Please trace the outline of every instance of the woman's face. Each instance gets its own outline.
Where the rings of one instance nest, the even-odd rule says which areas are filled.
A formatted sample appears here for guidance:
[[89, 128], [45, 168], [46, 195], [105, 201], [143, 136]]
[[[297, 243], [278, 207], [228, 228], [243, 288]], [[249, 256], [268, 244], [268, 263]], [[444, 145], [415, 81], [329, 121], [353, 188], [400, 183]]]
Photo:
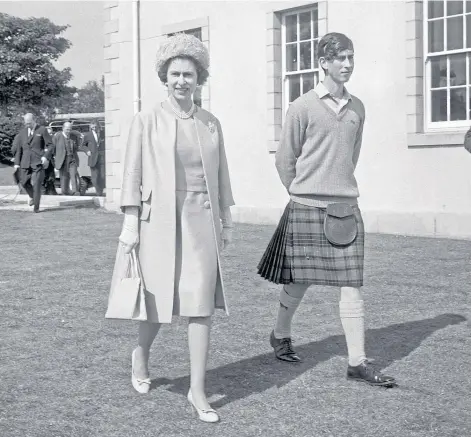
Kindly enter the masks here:
[[171, 61], [168, 67], [167, 74], [167, 83], [169, 94], [173, 96], [177, 100], [185, 100], [190, 99], [197, 87], [197, 72], [195, 64], [191, 60], [183, 58], [176, 58]]

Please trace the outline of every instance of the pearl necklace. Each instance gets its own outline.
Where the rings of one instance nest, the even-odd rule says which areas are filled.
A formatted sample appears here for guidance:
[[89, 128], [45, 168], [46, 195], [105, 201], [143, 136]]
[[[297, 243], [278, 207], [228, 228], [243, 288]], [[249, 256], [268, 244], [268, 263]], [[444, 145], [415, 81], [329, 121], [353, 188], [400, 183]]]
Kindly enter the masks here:
[[196, 109], [196, 105], [192, 101], [192, 105], [188, 112], [181, 111], [176, 108], [170, 98], [167, 99], [170, 105], [170, 107], [173, 113], [178, 117], [182, 119], [188, 119], [192, 117]]

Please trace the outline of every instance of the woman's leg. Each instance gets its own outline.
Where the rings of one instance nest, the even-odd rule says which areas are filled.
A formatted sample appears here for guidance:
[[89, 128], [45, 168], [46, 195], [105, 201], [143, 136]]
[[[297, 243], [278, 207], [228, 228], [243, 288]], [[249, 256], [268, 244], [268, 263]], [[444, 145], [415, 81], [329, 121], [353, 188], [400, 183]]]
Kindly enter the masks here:
[[148, 364], [150, 348], [162, 324], [155, 323], [151, 323], [143, 321], [139, 323], [139, 329], [138, 346], [135, 351], [135, 363], [134, 372], [137, 378], [141, 379], [145, 379], [149, 377]]
[[189, 317], [188, 337], [190, 360], [190, 385], [193, 401], [198, 408], [203, 409], [209, 409], [210, 407], [206, 397], [205, 388], [205, 378], [209, 347], [211, 324], [211, 317]]

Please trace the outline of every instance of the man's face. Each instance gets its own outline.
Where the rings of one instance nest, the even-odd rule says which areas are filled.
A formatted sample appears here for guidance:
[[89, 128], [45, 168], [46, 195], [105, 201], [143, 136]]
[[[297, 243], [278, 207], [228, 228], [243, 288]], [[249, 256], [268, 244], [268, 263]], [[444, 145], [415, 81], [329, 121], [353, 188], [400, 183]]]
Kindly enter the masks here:
[[67, 124], [64, 124], [63, 129], [64, 134], [68, 137], [69, 136], [72, 129], [71, 130], [71, 125], [69, 123], [65, 123]]
[[32, 129], [34, 127], [35, 123], [35, 119], [33, 117], [29, 116], [25, 116], [24, 118], [24, 122], [25, 126], [29, 129]]
[[320, 58], [320, 64], [322, 68], [324, 68], [333, 81], [340, 84], [346, 83], [350, 78], [352, 74], [354, 67], [354, 54], [353, 50], [343, 50], [337, 54], [334, 58], [328, 60], [324, 58]]
[[95, 123], [91, 123], [90, 125], [90, 129], [93, 131], [96, 131], [97, 127]]

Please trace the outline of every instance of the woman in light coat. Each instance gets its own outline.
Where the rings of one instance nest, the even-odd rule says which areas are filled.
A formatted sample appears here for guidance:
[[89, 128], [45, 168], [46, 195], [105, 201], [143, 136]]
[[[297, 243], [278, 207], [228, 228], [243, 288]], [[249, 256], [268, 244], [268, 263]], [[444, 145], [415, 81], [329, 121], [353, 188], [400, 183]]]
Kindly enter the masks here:
[[208, 76], [209, 56], [207, 49], [197, 38], [182, 33], [166, 39], [158, 50], [156, 68], [159, 78], [168, 88], [168, 99], [158, 104], [151, 110], [138, 113], [132, 120], [124, 163], [124, 173], [121, 197], [121, 207], [125, 215], [120, 241], [126, 253], [135, 249], [139, 260], [146, 297], [147, 322], [140, 322], [138, 346], [132, 353], [132, 384], [139, 393], [148, 393], [150, 385], [148, 369], [149, 350], [162, 323], [171, 323], [173, 314], [189, 318], [188, 335], [191, 370], [191, 381], [187, 399], [202, 421], [217, 422], [220, 416], [209, 405], [205, 392], [205, 376], [209, 344], [211, 318], [216, 307], [227, 311], [220, 261], [220, 252], [231, 240], [232, 224], [230, 206], [234, 205], [221, 127], [217, 118], [194, 104], [192, 98], [197, 86], [204, 84]]

